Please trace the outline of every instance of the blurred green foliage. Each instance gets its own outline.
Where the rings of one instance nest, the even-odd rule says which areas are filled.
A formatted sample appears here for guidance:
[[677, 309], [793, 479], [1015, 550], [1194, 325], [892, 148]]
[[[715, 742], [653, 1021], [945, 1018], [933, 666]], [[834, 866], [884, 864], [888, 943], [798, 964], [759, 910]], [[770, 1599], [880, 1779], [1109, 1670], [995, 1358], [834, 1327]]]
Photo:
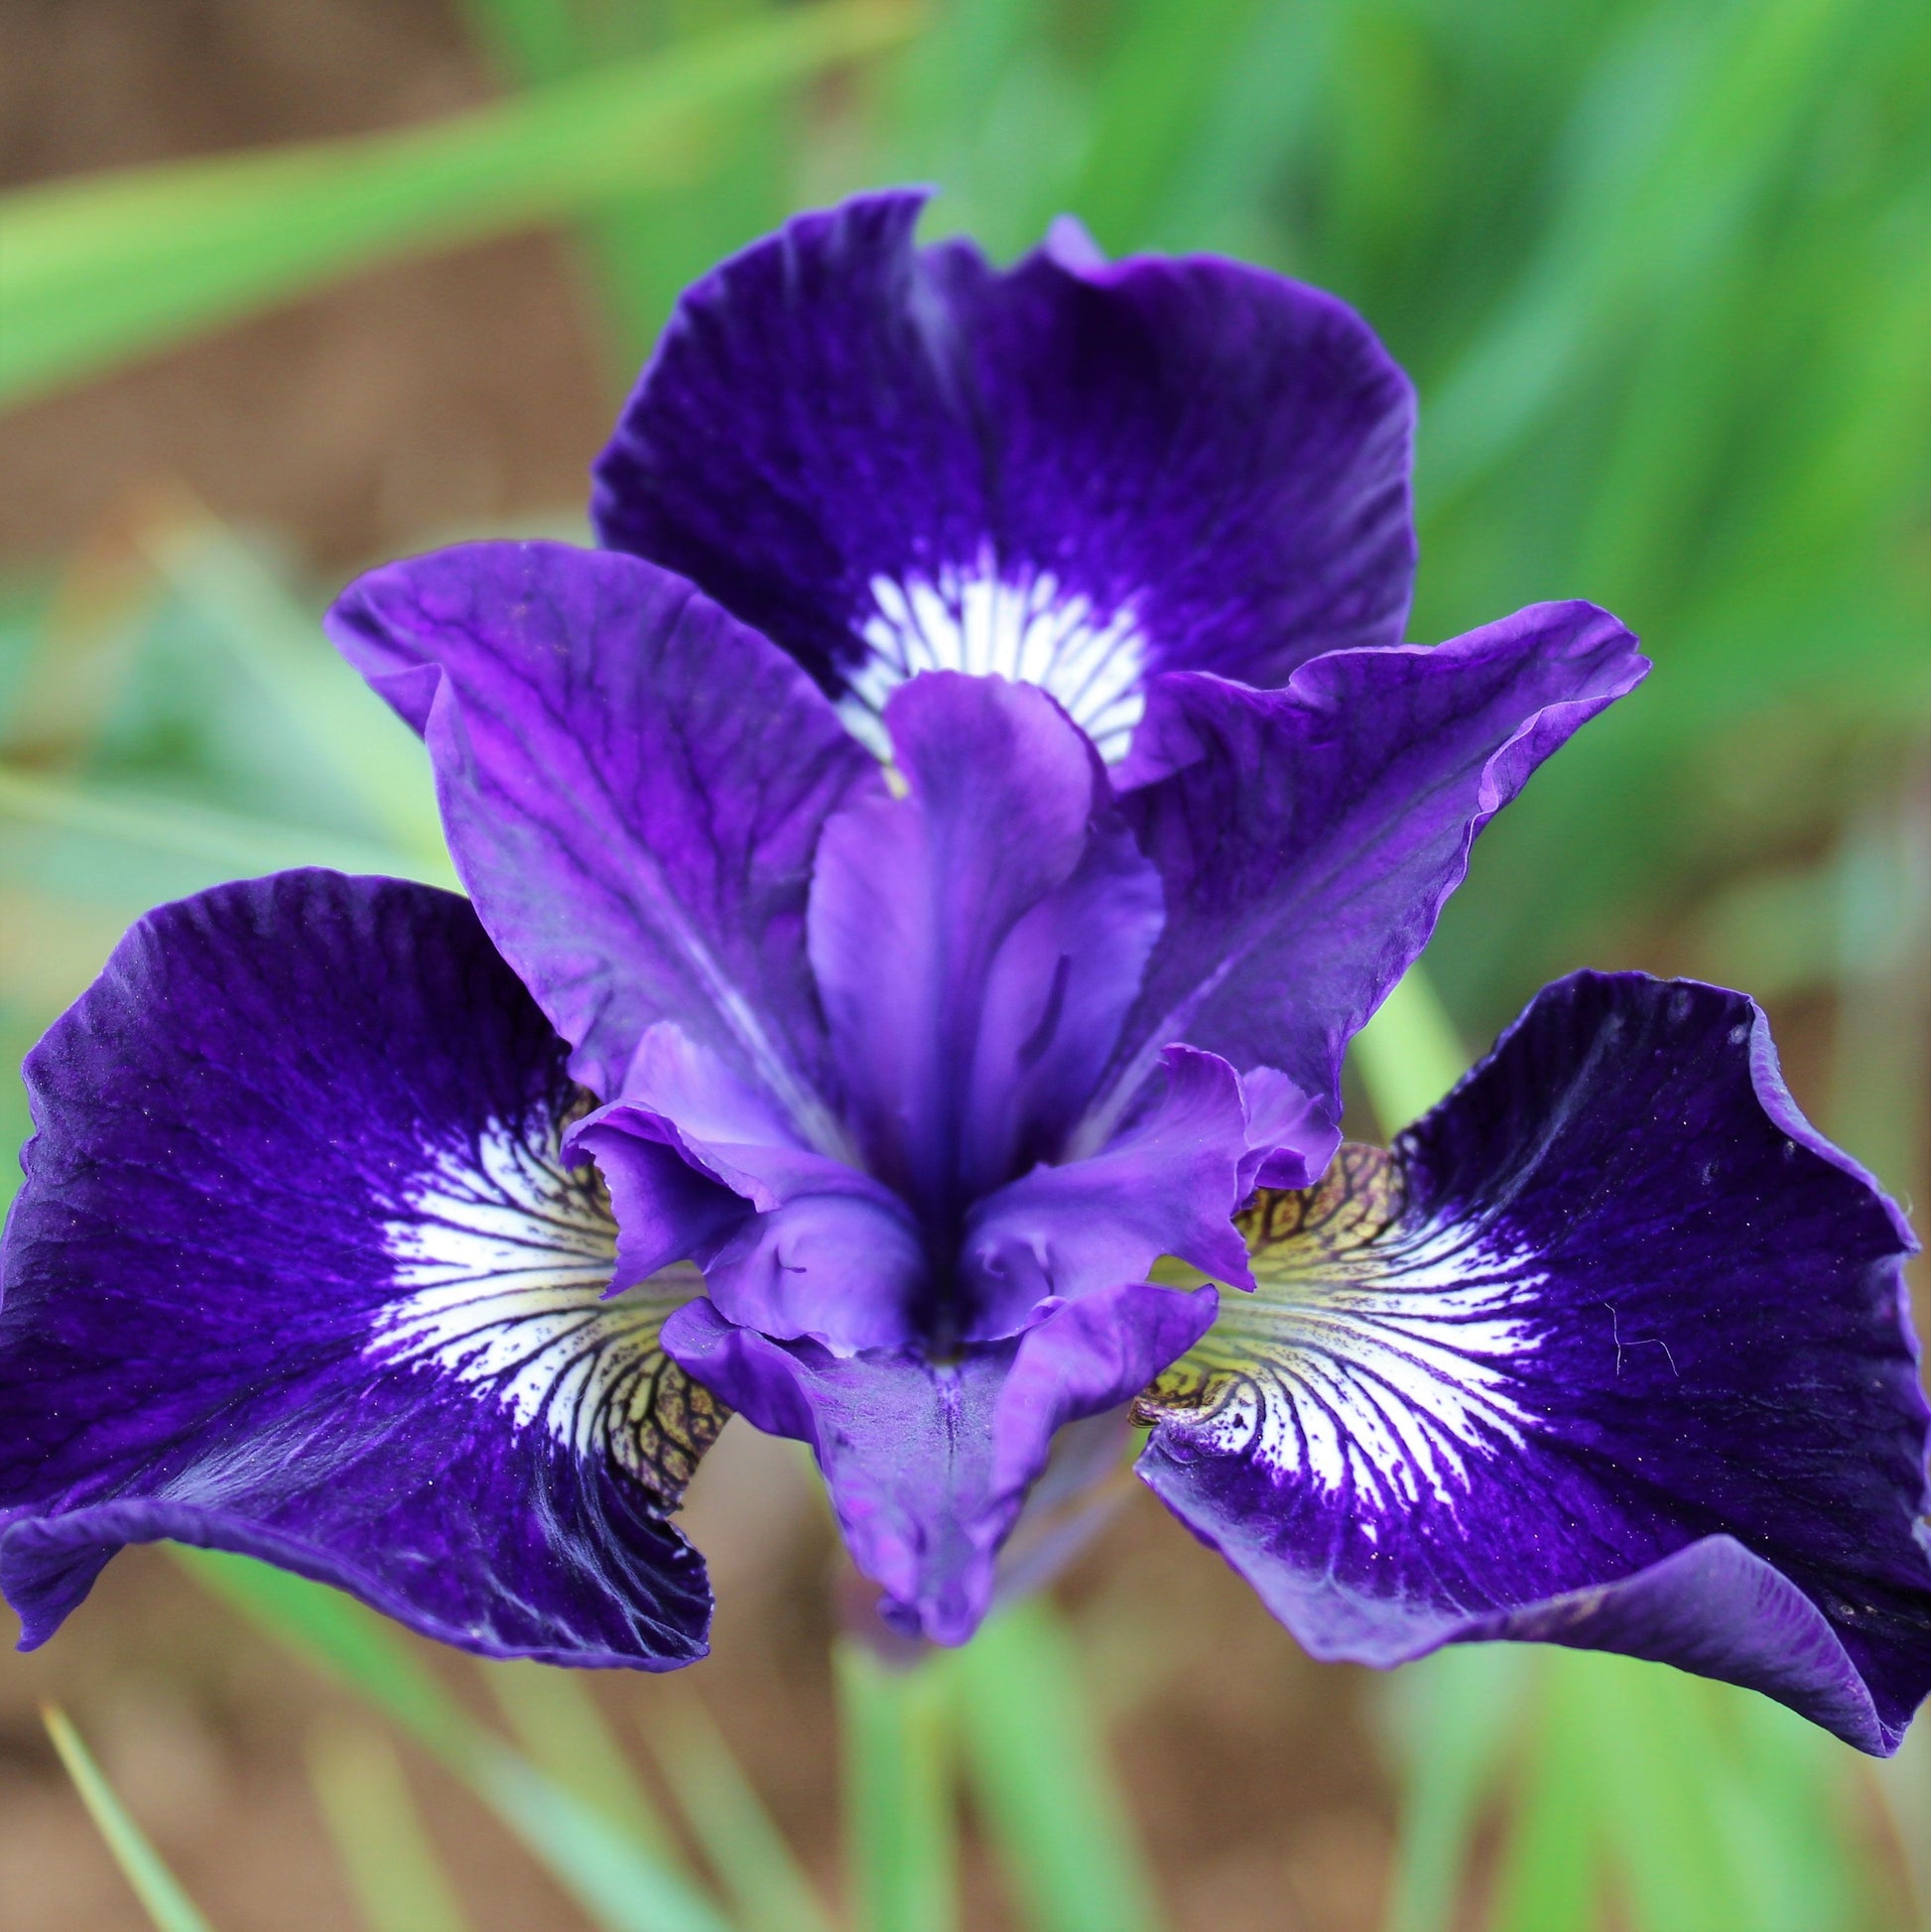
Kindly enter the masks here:
[[[1931, 9], [1903, 0], [929, 0], [925, 8], [724, 0], [468, 0], [505, 100], [446, 124], [306, 149], [196, 161], [0, 195], [1, 403], [73, 381], [395, 253], [567, 218], [603, 300], [614, 396], [686, 280], [795, 207], [881, 181], [926, 178], [942, 189], [929, 220], [1010, 256], [1069, 208], [1109, 248], [1223, 249], [1333, 288], [1368, 315], [1420, 385], [1422, 568], [1413, 636], [1434, 640], [1543, 596], [1591, 595], [1637, 626], [1659, 666], [1647, 688], [1579, 737], [1491, 832], [1429, 956], [1446, 1014], [1418, 984], [1390, 1005], [1358, 1064], [1391, 1126], [1453, 1078], [1456, 1031], [1481, 1041], [1542, 978], [1576, 964], [1673, 964], [1828, 1014], [1828, 1124], [1896, 1187], [1925, 1184], [1931, 1020]], [[144, 906], [228, 876], [307, 861], [448, 879], [415, 748], [322, 647], [313, 619], [325, 586], [178, 497], [153, 497], [54, 574], [0, 581], [0, 1050], [17, 1057]], [[1498, 1651], [1448, 1656], [1398, 1678], [1394, 1717], [1408, 1812], [1393, 1914], [1405, 1932], [1446, 1924], [1474, 1868], [1494, 1927], [1837, 1927], [1931, 1926], [1931, 1872], [1900, 1890], [1931, 1838], [1931, 1768], [1920, 1745], [1878, 1779], [1772, 1707], [1610, 1660]], [[1109, 1886], [1114, 1925], [1150, 1914], [1088, 1718], [1024, 1694], [1064, 1639], [1024, 1629], [963, 1659], [958, 1682], [844, 1665], [855, 1878], [877, 1931], [937, 1911], [952, 1868], [949, 1779], [974, 1776], [1032, 1924], [1056, 1932]], [[568, 1691], [503, 1687], [515, 1751], [381, 1650], [309, 1621], [309, 1638], [415, 1739], [467, 1774], [602, 1924], [716, 1924], [640, 1787], [572, 1783], [599, 1720]], [[707, 1857], [736, 1867], [733, 1923], [814, 1926], [822, 1913], [736, 1768], [694, 1730], [669, 1762], [705, 1766], [673, 1794]], [[354, 1812], [339, 1739], [316, 1762], [350, 1868], [425, 1870], [408, 1827]], [[1069, 1790], [1069, 1832], [1035, 1831], [1033, 1791]], [[303, 1602], [253, 1593], [252, 1614], [303, 1624]], [[999, 1708], [1047, 1727], [1032, 1739], [982, 1718]]]

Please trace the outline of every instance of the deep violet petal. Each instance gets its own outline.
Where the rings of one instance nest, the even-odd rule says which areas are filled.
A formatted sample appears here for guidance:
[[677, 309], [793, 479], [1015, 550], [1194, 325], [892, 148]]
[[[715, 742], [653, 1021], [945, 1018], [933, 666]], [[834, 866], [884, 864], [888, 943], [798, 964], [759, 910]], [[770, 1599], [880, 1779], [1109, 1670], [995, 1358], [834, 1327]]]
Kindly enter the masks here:
[[678, 571], [792, 652], [864, 729], [905, 675], [936, 668], [1004, 673], [1047, 685], [1110, 758], [1124, 749], [1139, 709], [1143, 672], [1190, 667], [1270, 685], [1322, 651], [1399, 641], [1415, 563], [1408, 477], [1413, 409], [1410, 387], [1361, 320], [1335, 298], [1252, 267], [1210, 257], [1105, 261], [1062, 235], [1001, 273], [965, 240], [914, 247], [923, 193], [898, 191], [799, 216], [687, 291], [597, 465], [592, 514], [601, 541]]
[[813, 852], [828, 814], [882, 784], [874, 763], [789, 659], [681, 580], [638, 560], [546, 543], [466, 545], [374, 571], [349, 587], [328, 616], [330, 635], [371, 684], [426, 733], [453, 857], [489, 935], [576, 1051], [572, 1069], [602, 1099], [611, 1099], [646, 1028], [670, 1019], [782, 1104], [808, 1139], [837, 1138], [822, 1095], [823, 1041], [804, 949], [804, 912]]
[[1931, 1559], [1925, 1543], [1927, 1410], [1902, 1286], [1910, 1233], [1867, 1176], [1806, 1125], [1783, 1087], [1762, 1015], [1742, 994], [1630, 974], [1579, 974], [1544, 991], [1481, 1067], [1385, 1154], [1350, 1147], [1317, 1191], [1265, 1197], [1249, 1223], [1260, 1294], [1223, 1299], [1221, 1323], [1142, 1405], [1157, 1421], [1140, 1474], [1198, 1535], [1220, 1549], [1314, 1654], [1386, 1664], [1462, 1639], [1514, 1636], [1625, 1651], [1767, 1691], [1865, 1750], [1890, 1751], [1931, 1684]]
[[217, 889], [149, 915], [121, 943], [102, 976], [37, 1047], [26, 1068], [37, 1127], [5, 1237], [0, 1341], [0, 1576], [30, 1646], [48, 1637], [122, 1544], [165, 1537], [247, 1553], [338, 1586], [428, 1634], [487, 1655], [666, 1669], [703, 1655], [710, 1603], [701, 1561], [664, 1518], [722, 1414], [657, 1348], [663, 1314], [701, 1289], [694, 1271], [604, 1300], [614, 1264], [614, 1226], [592, 1169], [563, 1163], [559, 1135], [578, 1098], [560, 1042], [460, 898], [416, 885], [303, 871]]
[[1141, 1280], [1162, 1256], [1175, 1256], [1210, 1276], [1244, 1288], [1252, 1286], [1244, 1247], [1231, 1219], [1247, 1193], [1240, 1183], [1249, 1148], [1239, 1081], [1223, 1061], [1186, 1048], [1169, 1048], [1156, 1101], [1107, 1145], [1089, 1158], [1037, 1169], [973, 1205], [960, 1258], [974, 1314], [968, 1340], [1009, 1334], [1028, 1323], [1041, 1303], [1079, 1300], [1126, 1281]]
[[1146, 727], [1125, 775], [1148, 777], [1121, 805], [1163, 880], [1167, 919], [1100, 1099], [1076, 1147], [1105, 1139], [1166, 1045], [1178, 1040], [1221, 1055], [1239, 1071], [1270, 1069], [1338, 1120], [1344, 1047], [1421, 951], [1447, 898], [1464, 877], [1475, 837], [1578, 727], [1636, 685], [1648, 667], [1623, 626], [1590, 604], [1543, 604], [1435, 647], [1338, 653], [1302, 667], [1281, 691], [1261, 692], [1188, 673], [1155, 681]]

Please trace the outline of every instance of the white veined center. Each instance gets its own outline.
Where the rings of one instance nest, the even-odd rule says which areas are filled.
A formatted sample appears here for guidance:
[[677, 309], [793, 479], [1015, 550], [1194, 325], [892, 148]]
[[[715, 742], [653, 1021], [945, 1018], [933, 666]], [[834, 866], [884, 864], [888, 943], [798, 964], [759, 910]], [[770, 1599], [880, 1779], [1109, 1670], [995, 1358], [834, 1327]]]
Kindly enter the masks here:
[[1536, 1325], [1525, 1317], [1542, 1278], [1525, 1255], [1506, 1253], [1458, 1226], [1417, 1230], [1386, 1249], [1335, 1256], [1274, 1283], [1262, 1272], [1256, 1296], [1223, 1297], [1223, 1321], [1199, 1352], [1202, 1367], [1227, 1379], [1187, 1435], [1209, 1454], [1243, 1455], [1367, 1509], [1412, 1506], [1426, 1499], [1452, 1505], [1470, 1486], [1473, 1462], [1521, 1443], [1534, 1417], [1516, 1400], [1514, 1367], [1536, 1345]]
[[1101, 617], [1086, 594], [1067, 591], [1050, 570], [1002, 578], [988, 553], [970, 568], [946, 567], [936, 579], [875, 577], [869, 586], [875, 608], [861, 628], [870, 655], [846, 674], [847, 690], [838, 707], [848, 728], [883, 758], [891, 751], [880, 716], [896, 687], [923, 671], [943, 670], [999, 676], [1044, 687], [1085, 730], [1108, 764], [1123, 758], [1144, 708], [1145, 640], [1129, 605]]
[[386, 1364], [425, 1364], [503, 1407], [516, 1429], [540, 1427], [579, 1458], [606, 1452], [654, 1487], [664, 1487], [659, 1406], [666, 1366], [657, 1336], [668, 1310], [703, 1288], [694, 1270], [668, 1297], [648, 1282], [605, 1301], [615, 1262], [615, 1225], [593, 1173], [563, 1166], [555, 1141], [536, 1149], [506, 1127], [491, 1126], [472, 1150], [443, 1151], [409, 1188], [384, 1232], [396, 1294], [378, 1319], [367, 1352]]

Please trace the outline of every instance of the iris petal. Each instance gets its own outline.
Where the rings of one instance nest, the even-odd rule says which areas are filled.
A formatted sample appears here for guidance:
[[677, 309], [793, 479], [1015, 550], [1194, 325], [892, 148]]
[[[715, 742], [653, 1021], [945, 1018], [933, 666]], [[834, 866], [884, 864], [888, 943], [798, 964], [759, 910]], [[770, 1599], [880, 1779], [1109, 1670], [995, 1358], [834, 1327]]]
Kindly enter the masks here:
[[0, 1577], [33, 1644], [46, 1639], [123, 1543], [166, 1537], [252, 1554], [341, 1587], [427, 1633], [483, 1653], [663, 1669], [703, 1654], [709, 1603], [701, 1562], [664, 1518], [724, 1414], [658, 1347], [664, 1315], [701, 1288], [691, 1270], [609, 1297], [616, 1232], [594, 1173], [564, 1160], [561, 1136], [579, 1099], [560, 1043], [460, 899], [418, 886], [296, 872], [214, 891], [151, 915], [123, 942], [99, 981], [37, 1047], [27, 1070], [38, 1129], [6, 1232], [0, 1331]]
[[688, 290], [597, 466], [592, 512], [601, 541], [676, 570], [795, 654], [874, 743], [891, 691], [926, 669], [997, 674], [1044, 685], [1110, 759], [1126, 750], [1149, 674], [1185, 666], [1271, 685], [1323, 650], [1398, 642], [1414, 572], [1408, 484], [1412, 392], [1362, 322], [1335, 299], [1268, 273], [1213, 258], [1103, 260], [1063, 234], [1003, 273], [963, 240], [914, 247], [923, 193], [891, 192], [799, 217]]
[[961, 1265], [971, 1287], [972, 1340], [1010, 1333], [1031, 1321], [1042, 1302], [1079, 1300], [1100, 1289], [1144, 1278], [1159, 1258], [1170, 1254], [1223, 1281], [1251, 1286], [1246, 1256], [1232, 1224], [1247, 1147], [1247, 1126], [1238, 1080], [1223, 1060], [1182, 1047], [1166, 1052], [1161, 1088], [1153, 1103], [1107, 1145], [1089, 1158], [1038, 1168], [974, 1204], [967, 1224]]
[[1162, 878], [1167, 920], [1084, 1141], [1104, 1139], [1167, 1044], [1178, 1039], [1223, 1056], [1240, 1073], [1270, 1068], [1315, 1103], [1301, 1134], [1318, 1156], [1339, 1109], [1342, 1050], [1419, 952], [1465, 870], [1476, 836], [1579, 726], [1633, 687], [1648, 668], [1626, 629], [1594, 605], [1540, 605], [1437, 647], [1337, 653], [1301, 668], [1282, 691], [1259, 692], [1186, 673], [1156, 681], [1147, 724], [1124, 776], [1148, 778], [1121, 807]]
[[1085, 739], [1044, 694], [1020, 684], [943, 674], [922, 677], [899, 692], [886, 714], [908, 795], [863, 801], [830, 820], [820, 845], [810, 901], [810, 950], [836, 1059], [867, 1163], [951, 1240], [967, 1203], [1038, 1159], [1053, 1157], [1111, 1050], [1160, 925], [1159, 879], [1112, 818], [1106, 784]]
[[1931, 1565], [1925, 1537], [1927, 1412], [1902, 1296], [1906, 1228], [1867, 1176], [1808, 1128], [1783, 1089], [1760, 1014], [1741, 994], [1632, 975], [1580, 974], [1544, 992], [1480, 1070], [1386, 1154], [1351, 1147], [1314, 1192], [1264, 1197], [1248, 1219], [1259, 1293], [1225, 1299], [1217, 1329], [1143, 1400], [1156, 1425], [1140, 1473], [1196, 1533], [1220, 1549], [1314, 1653], [1390, 1664], [1453, 1640], [1512, 1636], [1630, 1651], [1768, 1691], [1866, 1749], [1888, 1750], [1931, 1684]]
[[838, 1138], [825, 1098], [822, 1031], [805, 956], [803, 922], [812, 855], [824, 819], [840, 804], [881, 786], [875, 766], [784, 654], [671, 576], [635, 560], [542, 543], [466, 545], [372, 572], [344, 592], [328, 618], [337, 645], [427, 739], [453, 856], [490, 936], [574, 1048], [576, 1075], [602, 1099], [612, 1099], [646, 1028], [673, 1019], [740, 1076], [776, 1099], [809, 1140], [830, 1145]]
[[1184, 1292], [1134, 1282], [1062, 1308], [1015, 1339], [964, 1349], [948, 1362], [932, 1362], [912, 1350], [837, 1356], [813, 1342], [780, 1342], [728, 1323], [706, 1301], [679, 1310], [665, 1327], [665, 1346], [693, 1374], [768, 1432], [802, 1440], [814, 1448], [853, 1562], [885, 1590], [887, 1614], [911, 1631], [948, 1644], [967, 1639], [991, 1603], [995, 1560], [1062, 1425], [1117, 1407], [1139, 1385], [1198, 1339], [1214, 1317], [1215, 1290]]

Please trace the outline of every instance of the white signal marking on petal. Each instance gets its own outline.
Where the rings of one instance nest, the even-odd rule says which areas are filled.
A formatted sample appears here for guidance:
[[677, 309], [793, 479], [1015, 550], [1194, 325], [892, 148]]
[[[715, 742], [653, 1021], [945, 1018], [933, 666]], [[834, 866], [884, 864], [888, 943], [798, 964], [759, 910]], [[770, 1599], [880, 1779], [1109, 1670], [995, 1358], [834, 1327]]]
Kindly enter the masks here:
[[1107, 763], [1123, 758], [1144, 708], [1146, 644], [1131, 608], [1123, 605], [1102, 620], [1087, 594], [1067, 591], [1050, 570], [1003, 578], [987, 552], [969, 569], [947, 566], [936, 579], [874, 577], [869, 587], [876, 608], [861, 628], [871, 654], [846, 674], [847, 690], [838, 707], [847, 726], [883, 759], [891, 752], [881, 719], [886, 701], [898, 686], [923, 671], [944, 670], [1001, 676], [1047, 689], [1091, 737]]
[[615, 1225], [592, 1173], [564, 1166], [553, 1130], [546, 1147], [532, 1147], [516, 1132], [497, 1124], [470, 1148], [438, 1150], [384, 1228], [398, 1295], [380, 1317], [367, 1352], [388, 1364], [425, 1363], [503, 1404], [518, 1429], [539, 1426], [579, 1457], [607, 1451], [641, 1475], [642, 1437], [662, 1362], [657, 1334], [669, 1309], [702, 1289], [694, 1272], [670, 1298], [643, 1285], [605, 1302], [615, 1263]]
[[1209, 1454], [1243, 1454], [1368, 1505], [1414, 1504], [1427, 1496], [1451, 1504], [1470, 1482], [1470, 1460], [1520, 1445], [1533, 1418], [1512, 1394], [1513, 1364], [1537, 1343], [1524, 1309], [1543, 1279], [1529, 1260], [1452, 1226], [1421, 1230], [1383, 1249], [1338, 1256], [1332, 1269], [1297, 1271], [1290, 1289], [1276, 1298], [1263, 1289], [1229, 1308], [1224, 1345], [1239, 1362], [1223, 1398], [1187, 1433]]

